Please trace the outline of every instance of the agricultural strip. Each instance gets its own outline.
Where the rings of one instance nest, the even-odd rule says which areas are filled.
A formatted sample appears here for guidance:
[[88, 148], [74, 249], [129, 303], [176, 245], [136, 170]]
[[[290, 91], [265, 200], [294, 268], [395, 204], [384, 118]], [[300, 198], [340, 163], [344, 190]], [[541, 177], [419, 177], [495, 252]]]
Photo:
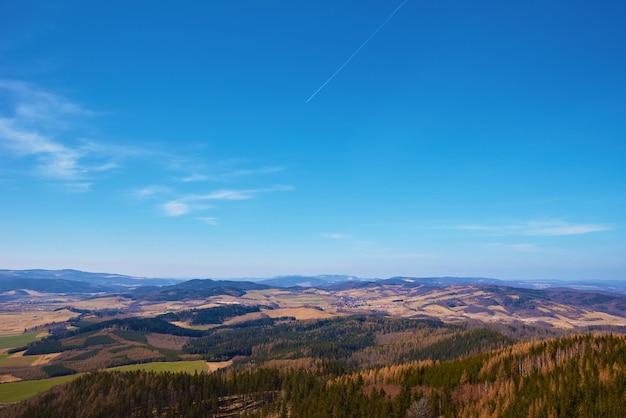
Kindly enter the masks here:
[[23, 381], [0, 384], [0, 403], [17, 402], [31, 397], [39, 393], [47, 390], [53, 387], [73, 380], [79, 376], [79, 374], [38, 380]]
[[[22, 381], [0, 384], [0, 403], [17, 402], [31, 397], [39, 393], [47, 390], [53, 387], [73, 380], [82, 374], [73, 375], [37, 380]], [[174, 373], [181, 372], [192, 374], [196, 372], [201, 373], [211, 370], [206, 361], [199, 360], [197, 361], [160, 362], [123, 366], [107, 369], [107, 371], [119, 371], [123, 372], [141, 370], [157, 372], [170, 372]], [[219, 366], [227, 366], [231, 362], [222, 362]], [[215, 366], [213, 369], [220, 368]]]
[[156, 372], [170, 372], [174, 373], [179, 372], [183, 372], [192, 374], [196, 372], [200, 373], [207, 371], [207, 362], [202, 360], [198, 360], [194, 361], [159, 362], [157, 362], [122, 366], [106, 369], [108, 371], [121, 371], [123, 372], [140, 370]]
[[48, 334], [38, 331], [34, 331], [36, 332], [24, 333], [14, 335], [0, 336], [0, 349], [8, 349], [12, 348], [25, 346], [29, 343], [37, 340]]

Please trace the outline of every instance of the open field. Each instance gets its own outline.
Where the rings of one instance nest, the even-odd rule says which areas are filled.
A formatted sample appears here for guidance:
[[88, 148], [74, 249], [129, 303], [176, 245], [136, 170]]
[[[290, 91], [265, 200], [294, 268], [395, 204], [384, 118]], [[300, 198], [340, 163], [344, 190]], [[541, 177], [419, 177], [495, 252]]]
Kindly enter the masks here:
[[140, 305], [143, 316], [155, 316], [167, 313], [168, 312], [176, 312], [184, 310], [197, 309], [202, 309], [217, 306], [216, 304], [204, 299], [199, 300], [172, 301], [162, 302], [142, 302]]
[[331, 293], [323, 290], [312, 289], [310, 290], [298, 291], [287, 289], [269, 289], [265, 290], [256, 290], [248, 291], [241, 299], [251, 302], [261, 304], [276, 304], [281, 307], [316, 306], [325, 309], [329, 308], [335, 299]]
[[25, 352], [19, 352], [0, 359], [0, 368], [21, 367], [34, 366], [38, 366], [48, 364], [50, 361], [59, 356], [60, 353], [46, 354], [41, 355], [25, 356], [22, 354]]
[[97, 310], [110, 309], [124, 309], [129, 307], [132, 301], [131, 299], [120, 297], [102, 297], [98, 298], [92, 298], [80, 301], [75, 301], [69, 304], [73, 307], [79, 309]]
[[217, 324], [210, 324], [196, 325], [192, 325], [187, 322], [181, 321], [172, 321], [171, 323], [179, 327], [184, 328], [198, 330], [204, 331], [213, 328], [214, 328], [219, 325]]
[[[80, 374], [38, 380], [20, 381], [0, 384], [0, 403], [17, 402], [26, 399], [55, 386], [68, 382], [77, 378]], [[215, 363], [200, 360], [196, 361], [159, 362], [124, 366], [106, 369], [108, 371], [119, 371], [123, 372], [141, 370], [157, 372], [183, 372], [192, 374], [196, 372], [200, 373], [205, 372], [211, 372], [231, 365], [233, 361]]]
[[25, 346], [29, 343], [41, 338], [47, 335], [47, 333], [42, 333], [38, 331], [18, 334], [14, 335], [10, 335], [0, 336], [0, 349], [6, 349]]
[[0, 306], [1, 315], [0, 316], [0, 336], [9, 336], [22, 333], [26, 329], [31, 329], [35, 327], [41, 326], [55, 322], [64, 322], [78, 315], [65, 309], [57, 310], [58, 306], [37, 305], [36, 309], [32, 307], [18, 312], [6, 310]]
[[23, 380], [19, 378], [10, 374], [0, 374], [0, 384], [18, 381]]
[[263, 310], [262, 312], [268, 316], [272, 318], [287, 317], [294, 317], [299, 320], [316, 319], [323, 319], [335, 316], [337, 316], [330, 313], [317, 309], [313, 308], [300, 307], [298, 308], [284, 308], [269, 310]]
[[38, 380], [23, 381], [0, 384], [0, 403], [17, 402], [31, 397], [39, 393], [47, 390], [53, 387], [70, 381], [75, 379], [80, 375], [76, 374], [76, 375], [57, 377]]
[[232, 360], [227, 360], [229, 361], [215, 362], [206, 362], [206, 364], [208, 368], [209, 373], [211, 373], [223, 368], [225, 368], [231, 366], [233, 362]]
[[107, 371], [121, 371], [123, 372], [140, 370], [158, 372], [170, 372], [174, 373], [178, 372], [193, 373], [197, 372], [199, 373], [208, 371], [209, 369], [206, 361], [200, 360], [194, 361], [186, 361], [164, 362], [158, 362], [139, 364], [123, 366], [107, 369]]
[[252, 312], [250, 313], [238, 316], [235, 317], [230, 319], [223, 322], [223, 325], [231, 325], [245, 322], [255, 320], [266, 318], [269, 316], [262, 312]]

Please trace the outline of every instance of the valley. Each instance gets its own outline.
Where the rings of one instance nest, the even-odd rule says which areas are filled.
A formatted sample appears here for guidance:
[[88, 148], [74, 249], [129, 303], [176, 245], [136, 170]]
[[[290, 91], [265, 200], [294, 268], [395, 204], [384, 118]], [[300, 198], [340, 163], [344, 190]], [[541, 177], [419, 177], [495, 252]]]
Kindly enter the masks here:
[[[71, 395], [72, 381], [87, 383], [85, 373], [137, 373], [218, 375], [224, 388], [247, 373], [276, 373], [272, 380], [281, 384], [251, 391], [244, 403], [242, 388], [224, 391], [205, 410], [216, 416], [289, 416], [317, 416], [294, 398], [287, 386], [290, 379], [303, 379], [307, 372], [314, 381], [343, 382], [348, 398], [366, 396], [374, 410], [389, 408], [398, 418], [414, 403], [426, 398], [435, 416], [448, 416], [483, 405], [487, 395], [492, 398], [491, 416], [505, 416], [510, 407], [491, 388], [514, 380], [516, 370], [531, 379], [516, 368], [531, 367], [544, 373], [544, 360], [526, 360], [530, 366], [514, 365], [553, 344], [568, 346], [579, 338], [588, 338], [575, 352], [589, 356], [603, 345], [595, 340], [611, 334], [616, 350], [626, 350], [626, 342], [620, 335], [626, 325], [626, 295], [601, 291], [583, 291], [570, 288], [548, 288], [536, 289], [480, 282], [460, 283], [398, 278], [376, 281], [335, 281], [314, 286], [278, 286], [255, 282], [197, 279], [158, 286], [133, 286], [97, 291], [55, 292], [21, 288], [5, 290], [1, 297], [0, 374], [0, 404], [9, 416], [24, 416], [18, 411], [33, 407], [41, 392], [53, 387], [60, 399]], [[425, 373], [454, 365], [469, 377], [451, 377], [444, 386], [420, 377], [419, 384], [407, 377], [419, 370]], [[447, 410], [438, 404], [443, 395], [456, 408]], [[553, 401], [543, 399], [534, 408], [552, 407]], [[619, 376], [608, 370], [603, 381], [611, 382]], [[490, 377], [499, 368], [503, 379]], [[309, 411], [302, 415], [295, 414], [296, 410]], [[515, 360], [501, 360], [512, 355]]]

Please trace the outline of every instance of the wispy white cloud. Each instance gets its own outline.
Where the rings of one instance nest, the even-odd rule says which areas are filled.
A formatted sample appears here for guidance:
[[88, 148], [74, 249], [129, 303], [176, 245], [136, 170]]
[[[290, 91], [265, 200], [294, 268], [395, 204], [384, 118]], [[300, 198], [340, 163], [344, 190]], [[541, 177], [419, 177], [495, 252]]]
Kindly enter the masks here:
[[[236, 201], [253, 199], [260, 194], [266, 193], [293, 190], [291, 186], [278, 185], [266, 188], [248, 189], [240, 189], [218, 190], [205, 194], [188, 194], [169, 201], [160, 206], [166, 216], [180, 216], [207, 209], [214, 208], [211, 204], [207, 204], [202, 202], [215, 201]], [[138, 195], [142, 197], [152, 197], [158, 194], [167, 191], [158, 186], [150, 186], [138, 191]], [[199, 217], [198, 219], [206, 223], [214, 222], [217, 218], [207, 217]]]
[[536, 244], [528, 243], [507, 243], [495, 242], [487, 244], [489, 247], [502, 249], [517, 252], [536, 252], [540, 250]]
[[528, 225], [528, 235], [547, 236], [572, 235], [582, 234], [605, 231], [615, 229], [611, 226], [602, 224], [571, 224], [560, 221], [554, 221], [552, 222], [530, 222]]
[[207, 181], [211, 180], [211, 177], [207, 175], [194, 173], [188, 176], [182, 178], [181, 181], [185, 183], [194, 182], [200, 182]]
[[215, 182], [225, 182], [240, 177], [267, 174], [279, 172], [284, 170], [284, 167], [263, 167], [255, 169], [244, 169], [224, 170], [220, 170], [213, 172], [201, 173], [195, 172], [181, 179], [181, 181], [186, 183], [193, 182], [204, 182], [208, 181]]
[[348, 235], [339, 233], [326, 233], [328, 234], [323, 234], [323, 237], [331, 239], [341, 240], [346, 239], [350, 238], [349, 237]]
[[120, 168], [119, 164], [115, 162], [109, 162], [99, 165], [95, 165], [91, 167], [91, 170], [95, 172], [103, 172], [112, 170]]
[[178, 200], [174, 200], [165, 203], [161, 206], [165, 215], [174, 217], [184, 215], [191, 211], [191, 207], [187, 204]]
[[135, 190], [134, 195], [138, 198], [153, 198], [170, 192], [170, 189], [168, 187], [160, 185], [151, 185]]
[[218, 218], [212, 217], [197, 217], [198, 220], [208, 225], [209, 225], [213, 226], [218, 224]]
[[463, 231], [470, 231], [481, 232], [490, 235], [502, 236], [509, 235], [546, 236], [558, 236], [575, 235], [612, 230], [614, 226], [603, 224], [575, 224], [560, 220], [548, 220], [546, 221], [531, 221], [515, 224], [490, 225], [480, 224], [463, 224], [443, 227], [443, 229], [451, 229]]
[[[197, 220], [210, 225], [217, 224], [217, 217], [203, 216], [219, 202], [252, 200], [263, 194], [292, 190], [292, 186], [280, 185], [257, 187], [259, 176], [284, 171], [283, 167], [278, 166], [244, 167], [245, 161], [234, 159], [225, 159], [209, 163], [201, 156], [158, 146], [127, 146], [93, 139], [93, 117], [101, 115], [60, 95], [51, 93], [34, 85], [17, 81], [0, 79], [0, 167], [15, 177], [25, 174], [52, 181], [64, 191], [82, 193], [98, 189], [94, 186], [104, 178], [119, 171], [128, 173], [134, 169], [128, 161], [139, 162], [145, 178], [148, 172], [154, 183], [127, 192], [128, 198], [149, 201], [151, 205], [157, 204], [159, 212], [168, 217], [179, 217], [193, 214]], [[208, 188], [200, 182], [230, 182], [248, 187]]]
[[[60, 128], [66, 128], [71, 126], [67, 124], [67, 116], [78, 116], [83, 117], [96, 115], [97, 112], [87, 109], [59, 95], [54, 94], [35, 87], [31, 84], [16, 80], [0, 79], [0, 90], [14, 97], [14, 118], [39, 126], [43, 124]], [[66, 116], [59, 119], [60, 115]]]
[[292, 190], [293, 186], [281, 185], [270, 186], [272, 187], [249, 189], [224, 189], [218, 190], [205, 194], [191, 194], [184, 197], [180, 200], [189, 201], [229, 200], [247, 200], [255, 198], [260, 194], [275, 192], [288, 191]]
[[73, 183], [66, 183], [65, 186], [66, 190], [73, 193], [83, 193], [91, 191], [92, 183], [86, 182], [75, 182]]
[[[34, 158], [36, 173], [41, 177], [83, 185], [88, 184], [84, 180], [88, 179], [91, 174], [113, 170], [118, 167], [115, 162], [103, 155], [94, 153], [87, 141], [81, 140], [74, 131], [79, 127], [82, 119], [96, 114], [60, 96], [49, 93], [36, 88], [30, 84], [7, 80], [0, 80], [0, 96], [9, 105], [0, 116], [0, 147], [16, 158]], [[85, 191], [84, 187], [78, 189]]]
[[203, 195], [194, 195], [187, 198], [189, 200], [246, 200], [251, 199], [258, 193], [254, 190], [219, 190]]

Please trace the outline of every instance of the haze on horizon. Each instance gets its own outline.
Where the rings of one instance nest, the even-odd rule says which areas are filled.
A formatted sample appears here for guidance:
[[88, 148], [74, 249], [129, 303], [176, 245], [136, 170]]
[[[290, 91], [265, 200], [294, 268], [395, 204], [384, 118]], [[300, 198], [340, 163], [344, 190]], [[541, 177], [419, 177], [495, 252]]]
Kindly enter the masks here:
[[84, 2], [28, 0], [0, 5], [0, 269], [75, 269], [154, 277], [263, 277], [292, 274], [348, 274], [362, 277], [421, 276], [466, 276], [511, 279], [626, 279], [626, 170], [624, 166], [626, 142], [626, 2], [529, 2], [511, 4], [399, 1], [243, 2]]

